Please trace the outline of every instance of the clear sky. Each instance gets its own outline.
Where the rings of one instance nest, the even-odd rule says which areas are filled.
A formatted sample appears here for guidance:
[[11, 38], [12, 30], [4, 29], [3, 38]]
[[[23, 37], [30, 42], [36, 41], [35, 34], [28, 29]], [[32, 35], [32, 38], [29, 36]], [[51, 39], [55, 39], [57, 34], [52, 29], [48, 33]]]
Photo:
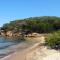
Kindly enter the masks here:
[[36, 16], [60, 16], [60, 0], [0, 0], [0, 26], [4, 25], [3, 24], [8, 22], [12, 20], [24, 18]]

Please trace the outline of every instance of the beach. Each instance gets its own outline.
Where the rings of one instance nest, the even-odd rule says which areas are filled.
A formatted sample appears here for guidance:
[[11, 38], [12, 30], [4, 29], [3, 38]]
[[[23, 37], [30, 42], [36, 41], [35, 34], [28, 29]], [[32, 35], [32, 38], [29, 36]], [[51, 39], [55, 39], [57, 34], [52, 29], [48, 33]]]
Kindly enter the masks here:
[[38, 43], [34, 44], [33, 46], [26, 49], [25, 50], [16, 52], [1, 59], [2, 60], [60, 60], [60, 52], [53, 49], [52, 50], [48, 49], [47, 48], [46, 46], [42, 46]]
[[27, 36], [27, 40], [29, 41], [26, 41], [17, 45], [13, 46], [10, 46], [14, 49], [10, 49], [9, 47], [9, 50], [13, 50], [14, 52], [8, 55], [3, 58], [0, 59], [1, 60], [60, 60], [60, 56], [59, 58], [60, 54], [60, 51], [52, 49], [48, 49], [47, 46], [46, 46], [42, 43], [44, 43], [44, 36], [40, 36], [42, 37], [39, 36], [37, 37], [30, 37], [28, 38]]

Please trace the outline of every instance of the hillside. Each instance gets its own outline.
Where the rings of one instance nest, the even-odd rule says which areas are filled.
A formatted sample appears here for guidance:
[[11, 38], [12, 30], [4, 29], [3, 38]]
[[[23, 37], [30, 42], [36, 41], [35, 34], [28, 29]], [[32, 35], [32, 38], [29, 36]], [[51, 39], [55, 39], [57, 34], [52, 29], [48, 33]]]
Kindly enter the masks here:
[[9, 21], [11, 22], [9, 23], [4, 24], [1, 28], [1, 30], [8, 31], [16, 31], [16, 32], [21, 30], [24, 31], [37, 32], [42, 33], [46, 33], [54, 31], [60, 29], [60, 17], [48, 16], [45, 16], [41, 17], [34, 17], [23, 19], [13, 21]]
[[[36, 33], [41, 34], [41, 33], [45, 34], [49, 33], [46, 39], [46, 45], [47, 45], [52, 48], [56, 49], [60, 49], [60, 17], [48, 16], [44, 16], [42, 17], [34, 17], [23, 19], [12, 21], [9, 23], [4, 24], [1, 28], [1, 30], [3, 30], [5, 32], [4, 35], [11, 36], [16, 36], [14, 37], [18, 36], [22, 38], [23, 38], [24, 41], [24, 36], [29, 34], [30, 33]], [[51, 33], [51, 34], [50, 35], [50, 33]]]

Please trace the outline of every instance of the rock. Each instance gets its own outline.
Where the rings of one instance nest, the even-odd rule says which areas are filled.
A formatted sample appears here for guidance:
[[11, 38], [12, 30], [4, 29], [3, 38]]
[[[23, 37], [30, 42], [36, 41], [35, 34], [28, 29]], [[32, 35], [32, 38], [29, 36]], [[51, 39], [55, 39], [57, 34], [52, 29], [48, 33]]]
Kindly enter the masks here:
[[6, 34], [7, 36], [12, 37], [13, 36], [13, 32], [12, 31], [8, 31]]

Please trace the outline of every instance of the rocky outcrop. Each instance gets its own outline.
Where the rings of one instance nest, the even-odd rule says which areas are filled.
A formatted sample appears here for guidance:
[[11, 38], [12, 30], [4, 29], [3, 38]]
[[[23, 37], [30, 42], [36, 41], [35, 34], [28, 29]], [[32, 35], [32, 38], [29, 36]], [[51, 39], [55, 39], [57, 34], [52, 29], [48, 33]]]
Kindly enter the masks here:
[[0, 34], [2, 36], [6, 36], [6, 33], [3, 31], [1, 31]]
[[12, 37], [13, 36], [13, 32], [12, 31], [8, 31], [7, 33], [6, 31], [6, 36]]
[[1, 36], [12, 37], [18, 37], [22, 35], [22, 33], [18, 32], [9, 31], [5, 32], [4, 31], [0, 33]]

